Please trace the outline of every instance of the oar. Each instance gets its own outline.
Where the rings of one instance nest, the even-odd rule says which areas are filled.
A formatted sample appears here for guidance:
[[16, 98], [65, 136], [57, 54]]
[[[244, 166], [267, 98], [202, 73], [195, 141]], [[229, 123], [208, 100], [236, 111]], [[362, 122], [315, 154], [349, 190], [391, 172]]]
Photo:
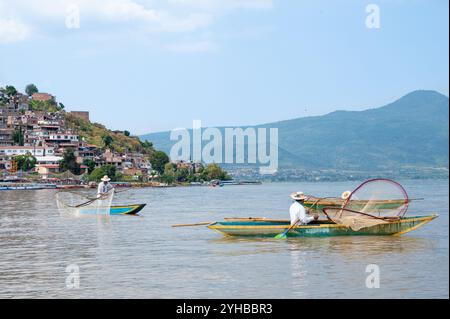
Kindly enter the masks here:
[[185, 224], [180, 224], [172, 225], [172, 227], [184, 227], [199, 226], [208, 225], [214, 223], [212, 222], [199, 222], [201, 223]]
[[275, 238], [279, 239], [283, 239], [287, 237], [288, 232], [296, 226], [300, 221], [298, 218], [297, 221], [282, 233], [275, 236]]

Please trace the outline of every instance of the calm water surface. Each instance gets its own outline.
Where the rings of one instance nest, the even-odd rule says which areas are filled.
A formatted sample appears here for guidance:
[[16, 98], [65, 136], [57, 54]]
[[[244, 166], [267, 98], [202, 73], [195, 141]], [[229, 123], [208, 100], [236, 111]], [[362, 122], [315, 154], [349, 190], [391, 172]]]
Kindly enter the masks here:
[[[402, 181], [411, 197], [423, 197], [427, 200], [416, 202], [410, 209], [409, 215], [417, 214], [439, 213], [440, 217], [427, 225], [402, 237], [339, 237], [278, 240], [242, 239], [224, 238], [205, 227], [171, 228], [172, 224], [220, 220], [224, 217], [238, 217], [260, 216], [287, 219], [291, 192], [300, 191], [321, 196], [335, 196], [345, 190], [355, 188], [358, 183], [276, 183], [257, 186], [228, 186], [221, 188], [196, 187], [159, 189], [136, 189], [116, 195], [114, 203], [149, 203], [139, 216], [116, 216], [100, 219], [95, 217], [71, 218], [59, 216], [52, 190], [32, 191], [0, 191], [0, 298], [241, 298], [436, 298], [449, 298], [449, 195], [448, 180]], [[367, 264], [377, 264], [380, 268], [380, 289], [368, 289], [365, 285]], [[80, 289], [66, 289], [66, 266], [76, 263], [80, 270]]]

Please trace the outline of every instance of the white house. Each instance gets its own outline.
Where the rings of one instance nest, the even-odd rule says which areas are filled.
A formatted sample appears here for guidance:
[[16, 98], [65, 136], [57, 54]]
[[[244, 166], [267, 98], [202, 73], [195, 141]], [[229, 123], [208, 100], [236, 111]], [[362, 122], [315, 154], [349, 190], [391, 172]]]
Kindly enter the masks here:
[[20, 155], [24, 155], [28, 153], [36, 157], [41, 156], [53, 156], [54, 154], [54, 148], [50, 147], [34, 146], [0, 146], [0, 156], [6, 156], [8, 157]]

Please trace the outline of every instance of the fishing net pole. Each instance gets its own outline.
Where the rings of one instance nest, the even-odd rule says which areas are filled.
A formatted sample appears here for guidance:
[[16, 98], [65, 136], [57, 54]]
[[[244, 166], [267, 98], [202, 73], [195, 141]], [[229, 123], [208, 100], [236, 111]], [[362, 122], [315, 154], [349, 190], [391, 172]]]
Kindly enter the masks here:
[[341, 224], [351, 228], [356, 231], [365, 228], [398, 220], [402, 218], [406, 213], [410, 201], [406, 191], [403, 186], [393, 180], [385, 179], [372, 179], [364, 182], [355, 189], [344, 202], [341, 208], [333, 207], [325, 207], [323, 211], [329, 219], [338, 224]]

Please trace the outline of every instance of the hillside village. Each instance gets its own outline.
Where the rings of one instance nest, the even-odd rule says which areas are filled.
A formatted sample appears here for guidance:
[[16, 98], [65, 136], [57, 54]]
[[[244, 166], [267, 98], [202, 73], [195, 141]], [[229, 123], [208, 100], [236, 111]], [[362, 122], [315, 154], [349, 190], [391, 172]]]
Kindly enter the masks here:
[[[66, 111], [64, 104], [58, 102], [55, 96], [49, 93], [39, 92], [33, 84], [26, 87], [26, 94], [20, 93], [12, 85], [0, 89], [0, 181], [32, 180], [66, 183], [79, 183], [89, 181], [98, 181], [101, 176], [108, 173], [115, 181], [140, 182], [162, 181], [170, 183], [177, 182], [204, 180], [208, 179], [208, 174], [203, 174], [203, 166], [199, 163], [170, 163], [168, 156], [163, 152], [155, 150], [150, 142], [141, 142], [138, 137], [132, 137], [128, 131], [110, 131], [100, 124], [91, 122], [89, 112], [85, 111]], [[210, 178], [227, 175], [219, 169], [218, 174], [209, 174]]]
[[151, 173], [151, 166], [147, 157], [142, 153], [125, 151], [121, 153], [114, 152], [109, 148], [102, 149], [97, 145], [91, 144], [83, 138], [77, 130], [71, 128], [67, 119], [68, 115], [90, 123], [89, 112], [81, 111], [66, 112], [63, 105], [57, 102], [55, 97], [48, 93], [35, 92], [29, 96], [18, 92], [14, 94], [4, 91], [0, 93], [0, 98], [3, 102], [0, 106], [0, 170], [3, 170], [3, 175], [13, 176], [20, 168], [15, 160], [16, 156], [32, 155], [35, 159], [35, 172], [45, 179], [61, 172], [60, 163], [65, 152], [74, 151], [76, 163], [80, 165], [79, 175], [88, 173], [89, 164], [98, 167], [109, 165], [116, 167], [123, 175], [134, 176], [142, 176], [145, 180]]

